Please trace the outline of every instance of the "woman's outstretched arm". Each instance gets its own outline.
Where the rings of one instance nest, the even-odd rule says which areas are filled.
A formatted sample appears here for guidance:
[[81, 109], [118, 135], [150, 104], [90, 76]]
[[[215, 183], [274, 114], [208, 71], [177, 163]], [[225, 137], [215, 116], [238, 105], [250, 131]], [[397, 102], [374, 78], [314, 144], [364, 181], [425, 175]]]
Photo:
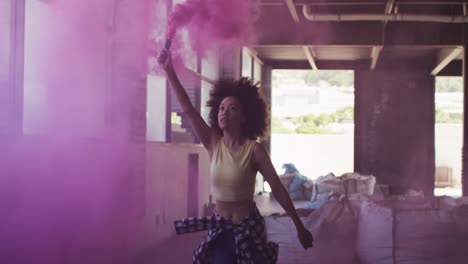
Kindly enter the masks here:
[[270, 186], [275, 197], [291, 218], [296, 228], [298, 237], [304, 249], [306, 249], [313, 246], [313, 237], [311, 233], [305, 228], [297, 213], [288, 193], [282, 184], [276, 171], [272, 163], [269, 155], [265, 148], [261, 144], [257, 143], [254, 149], [254, 155], [255, 165], [263, 176]]
[[188, 118], [195, 130], [202, 143], [211, 155], [212, 146], [216, 143], [216, 134], [215, 130], [209, 127], [203, 119], [200, 114], [193, 106], [174, 69], [170, 52], [167, 50], [163, 50], [158, 60], [160, 64], [165, 71], [173, 91], [184, 112]]

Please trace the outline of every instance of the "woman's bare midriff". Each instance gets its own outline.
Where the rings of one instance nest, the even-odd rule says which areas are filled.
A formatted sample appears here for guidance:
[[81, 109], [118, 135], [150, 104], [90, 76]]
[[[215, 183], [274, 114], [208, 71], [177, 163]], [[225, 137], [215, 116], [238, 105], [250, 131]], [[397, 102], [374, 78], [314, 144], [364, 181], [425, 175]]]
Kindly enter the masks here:
[[254, 207], [254, 203], [252, 199], [232, 202], [216, 201], [215, 205], [215, 209], [218, 214], [224, 218], [232, 220], [234, 224], [238, 224], [248, 216], [253, 211]]

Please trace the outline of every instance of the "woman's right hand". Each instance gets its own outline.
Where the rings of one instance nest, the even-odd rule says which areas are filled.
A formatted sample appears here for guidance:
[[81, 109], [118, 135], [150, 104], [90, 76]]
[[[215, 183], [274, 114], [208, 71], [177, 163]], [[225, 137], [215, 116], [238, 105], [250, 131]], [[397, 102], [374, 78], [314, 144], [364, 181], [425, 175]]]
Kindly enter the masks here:
[[307, 249], [313, 247], [313, 241], [314, 239], [312, 235], [309, 230], [308, 230], [303, 226], [299, 228], [297, 232], [298, 236], [298, 238], [304, 249]]
[[167, 49], [163, 49], [160, 53], [157, 59], [158, 63], [159, 64], [166, 70], [172, 67], [172, 59], [170, 51]]

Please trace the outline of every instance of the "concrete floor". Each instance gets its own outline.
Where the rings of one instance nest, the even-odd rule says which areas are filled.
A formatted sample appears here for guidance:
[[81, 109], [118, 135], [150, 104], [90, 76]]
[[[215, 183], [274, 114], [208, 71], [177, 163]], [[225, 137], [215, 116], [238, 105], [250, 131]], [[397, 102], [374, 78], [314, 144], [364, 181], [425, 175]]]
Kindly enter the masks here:
[[[150, 264], [169, 263], [178, 264], [191, 263], [191, 259], [192, 253], [195, 248], [202, 240], [206, 238], [207, 232], [199, 232], [197, 233], [186, 234], [179, 236], [175, 236], [164, 241], [156, 248], [149, 250], [137, 258], [132, 264]], [[269, 215], [275, 213], [283, 213], [285, 212], [276, 200], [270, 199], [269, 194], [264, 194], [255, 196], [255, 201], [262, 215]], [[300, 208], [308, 203], [308, 201], [294, 201], [295, 207]]]

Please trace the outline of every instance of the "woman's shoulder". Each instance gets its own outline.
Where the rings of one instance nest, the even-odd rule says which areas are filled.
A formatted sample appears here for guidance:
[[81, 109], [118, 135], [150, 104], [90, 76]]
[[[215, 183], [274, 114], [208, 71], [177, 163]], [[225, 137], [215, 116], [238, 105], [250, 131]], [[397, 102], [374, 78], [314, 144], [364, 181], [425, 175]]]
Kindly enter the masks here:
[[252, 150], [254, 157], [259, 157], [263, 156], [268, 155], [268, 152], [265, 146], [260, 142], [253, 140], [252, 145], [253, 145]]
[[252, 151], [252, 152], [256, 149], [254, 148], [258, 148], [257, 144], [258, 145], [260, 145], [257, 140], [247, 139], [245, 143], [244, 144], [249, 147]]

